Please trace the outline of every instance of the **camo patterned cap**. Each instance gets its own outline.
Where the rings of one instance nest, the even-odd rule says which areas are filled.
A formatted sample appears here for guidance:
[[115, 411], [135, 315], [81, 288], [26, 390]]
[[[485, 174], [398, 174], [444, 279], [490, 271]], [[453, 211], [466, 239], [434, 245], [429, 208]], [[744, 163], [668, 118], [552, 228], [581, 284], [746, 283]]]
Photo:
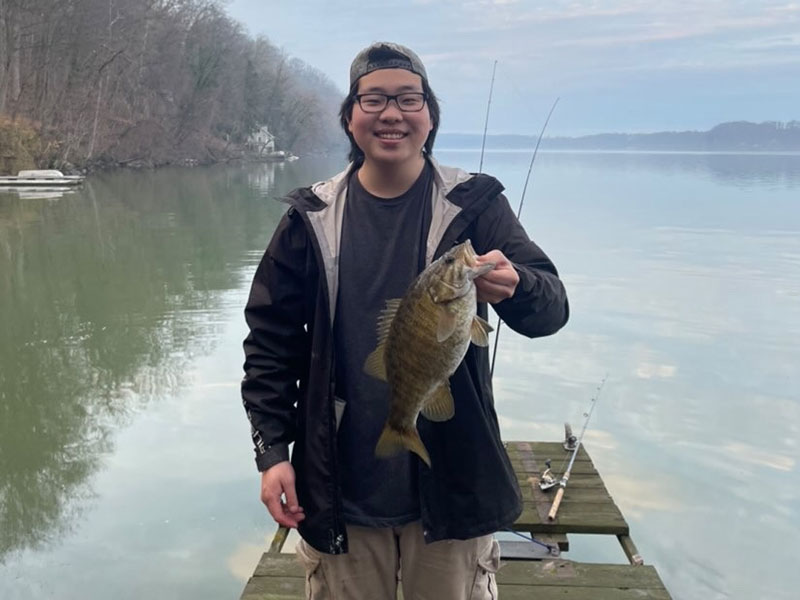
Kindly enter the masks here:
[[421, 59], [410, 49], [402, 45], [390, 42], [376, 42], [358, 53], [350, 67], [350, 87], [361, 77], [375, 70], [391, 68], [400, 68], [408, 70], [418, 75], [427, 83], [427, 75]]

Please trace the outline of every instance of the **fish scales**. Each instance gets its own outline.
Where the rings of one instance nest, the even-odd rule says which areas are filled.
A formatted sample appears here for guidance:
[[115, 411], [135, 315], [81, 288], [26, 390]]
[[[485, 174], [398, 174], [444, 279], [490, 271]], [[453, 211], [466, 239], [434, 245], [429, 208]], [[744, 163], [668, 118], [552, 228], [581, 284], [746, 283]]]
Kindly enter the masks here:
[[[387, 373], [393, 386], [393, 400], [394, 416], [413, 424], [417, 415], [401, 409], [404, 402], [413, 402], [417, 413], [422, 410], [431, 392], [442, 383], [442, 373], [452, 373], [461, 361], [469, 343], [469, 325], [473, 319], [467, 307], [455, 311], [460, 318], [453, 335], [441, 343], [436, 341], [436, 326], [441, 309], [426, 292], [426, 286], [422, 285], [414, 290], [416, 298], [401, 306], [393, 324], [396, 334], [388, 340], [386, 354], [396, 353], [396, 357], [387, 362]], [[453, 302], [466, 305], [475, 305], [474, 285], [471, 292]]]
[[430, 458], [416, 430], [417, 417], [422, 411], [430, 420], [441, 421], [451, 418], [454, 412], [453, 400], [449, 390], [449, 377], [462, 361], [471, 340], [487, 346], [490, 326], [476, 315], [477, 301], [473, 280], [494, 267], [492, 263], [479, 265], [471, 243], [467, 241], [455, 247], [424, 270], [412, 284], [401, 301], [389, 301], [378, 323], [379, 345], [364, 364], [367, 373], [388, 381], [391, 390], [390, 411], [376, 450], [377, 456], [388, 456], [406, 447], [416, 453], [430, 466]]

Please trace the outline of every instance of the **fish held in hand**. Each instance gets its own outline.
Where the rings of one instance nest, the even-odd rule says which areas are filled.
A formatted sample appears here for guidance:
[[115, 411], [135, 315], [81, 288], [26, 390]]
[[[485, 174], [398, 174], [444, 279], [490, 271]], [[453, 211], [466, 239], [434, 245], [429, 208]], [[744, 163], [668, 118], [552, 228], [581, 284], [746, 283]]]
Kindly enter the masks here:
[[378, 346], [367, 358], [364, 367], [365, 373], [389, 383], [391, 394], [389, 414], [375, 450], [377, 457], [387, 457], [406, 449], [415, 453], [430, 467], [430, 458], [416, 428], [417, 417], [421, 413], [429, 420], [439, 422], [449, 420], [454, 414], [454, 405], [449, 386], [449, 379], [463, 359], [471, 342], [481, 346], [488, 346], [491, 326], [476, 314], [477, 304], [474, 280], [494, 268], [494, 263], [479, 264], [471, 242], [467, 240], [451, 249], [425, 269], [413, 282], [403, 298], [388, 301], [378, 320]]

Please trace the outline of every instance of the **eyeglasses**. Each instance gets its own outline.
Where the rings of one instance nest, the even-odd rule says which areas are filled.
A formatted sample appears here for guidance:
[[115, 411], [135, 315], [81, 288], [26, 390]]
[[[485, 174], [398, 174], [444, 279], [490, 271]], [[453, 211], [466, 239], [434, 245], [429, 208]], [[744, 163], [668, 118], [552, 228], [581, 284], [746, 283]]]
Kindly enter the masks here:
[[384, 111], [390, 100], [394, 100], [400, 111], [405, 112], [417, 112], [421, 111], [425, 104], [427, 97], [425, 93], [421, 92], [409, 92], [395, 95], [390, 95], [379, 93], [375, 93], [359, 94], [354, 96], [360, 107], [366, 113], [378, 113]]

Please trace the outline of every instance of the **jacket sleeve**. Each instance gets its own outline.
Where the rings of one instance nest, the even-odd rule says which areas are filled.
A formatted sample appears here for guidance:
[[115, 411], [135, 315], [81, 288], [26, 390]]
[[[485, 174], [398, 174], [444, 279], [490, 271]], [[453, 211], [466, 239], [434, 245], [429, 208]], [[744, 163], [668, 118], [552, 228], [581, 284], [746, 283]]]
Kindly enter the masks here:
[[530, 239], [512, 210], [505, 196], [500, 194], [489, 206], [476, 223], [476, 238], [481, 241], [481, 253], [496, 249], [500, 249], [513, 264], [519, 275], [520, 280], [512, 297], [494, 305], [495, 312], [515, 331], [529, 337], [539, 337], [553, 334], [566, 324], [569, 316], [569, 307], [565, 288], [553, 263], [541, 249]]
[[279, 224], [255, 274], [245, 312], [249, 333], [244, 342], [245, 361], [244, 366], [245, 375], [241, 387], [243, 403], [250, 422], [258, 470], [263, 471], [289, 458], [289, 444], [294, 441], [296, 432], [296, 407], [299, 396], [298, 382], [307, 363], [308, 343], [305, 325], [304, 279], [303, 272], [308, 241], [305, 230], [291, 208]]

